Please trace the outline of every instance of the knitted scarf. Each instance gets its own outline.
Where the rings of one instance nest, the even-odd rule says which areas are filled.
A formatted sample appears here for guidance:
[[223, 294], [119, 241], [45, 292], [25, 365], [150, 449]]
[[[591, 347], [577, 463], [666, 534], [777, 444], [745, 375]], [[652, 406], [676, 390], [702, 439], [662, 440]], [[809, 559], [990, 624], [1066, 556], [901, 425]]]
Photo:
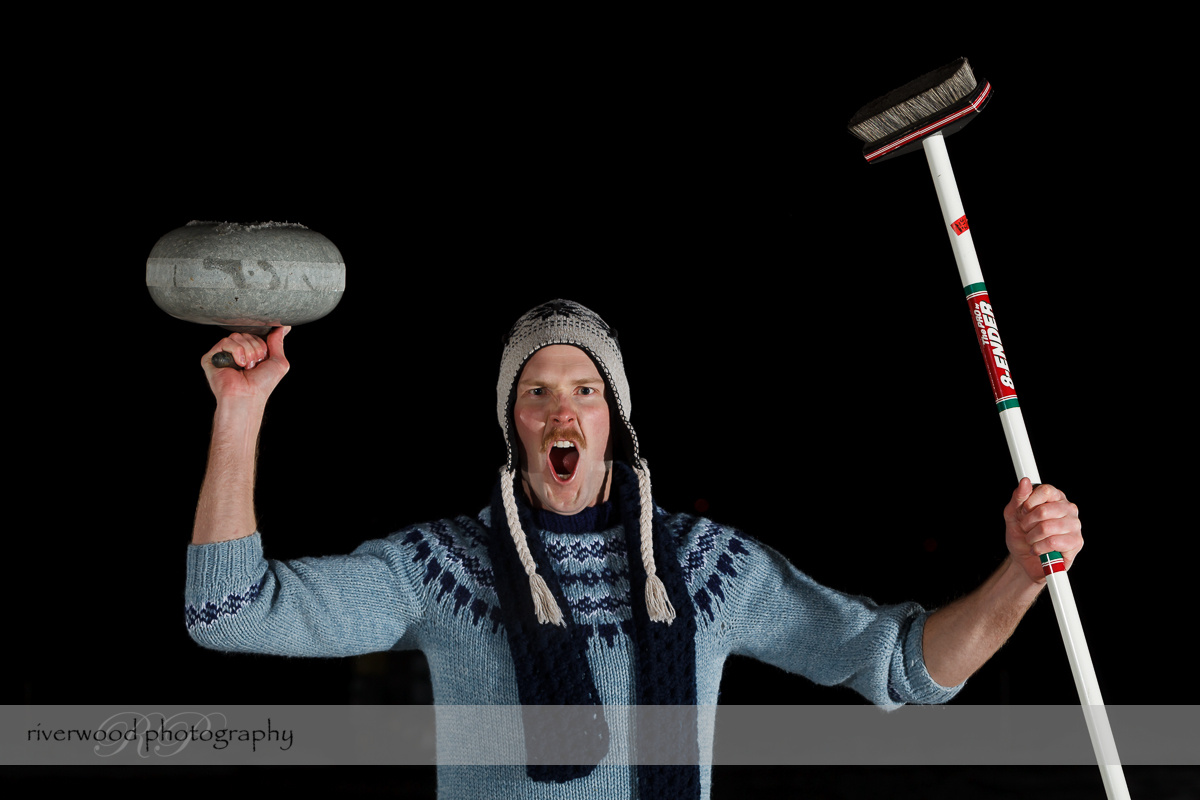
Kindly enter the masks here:
[[[520, 702], [524, 707], [571, 706], [565, 714], [553, 714], [553, 725], [539, 716], [535, 723], [525, 708], [527, 774], [533, 781], [564, 782], [589, 775], [608, 752], [609, 732], [592, 672], [587, 660], [588, 628], [575, 623], [538, 531], [543, 530], [519, 486], [513, 486], [529, 549], [545, 582], [564, 611], [564, 627], [537, 623], [527, 576], [513, 548], [498, 484], [493, 493], [489, 547], [503, 623], [514, 661]], [[639, 797], [667, 800], [686, 800], [700, 797], [696, 708], [695, 610], [688, 593], [675, 547], [657, 507], [654, 511], [653, 536], [657, 570], [677, 612], [672, 624], [651, 622], [645, 604], [646, 573], [638, 568], [640, 503], [636, 476], [626, 464], [614, 461], [612, 499], [614, 512], [623, 524], [630, 569], [636, 702], [638, 707], [663, 706], [689, 707], [680, 714], [638, 713], [635, 723], [639, 761], [653, 760], [671, 766], [638, 765]], [[541, 763], [542, 752], [563, 753], [569, 746], [575, 765]]]

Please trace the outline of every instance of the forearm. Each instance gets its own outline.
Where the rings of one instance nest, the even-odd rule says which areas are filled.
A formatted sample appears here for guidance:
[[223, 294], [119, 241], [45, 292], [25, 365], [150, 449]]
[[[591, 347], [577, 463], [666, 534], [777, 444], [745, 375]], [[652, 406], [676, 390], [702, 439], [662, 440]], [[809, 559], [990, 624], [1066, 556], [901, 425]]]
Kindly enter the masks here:
[[922, 642], [926, 669], [935, 682], [943, 686], [955, 686], [963, 682], [982, 666], [1009, 638], [1042, 589], [1045, 583], [1035, 583], [1012, 558], [1007, 558], [1002, 566], [978, 588], [968, 595], [933, 613], [926, 621]]
[[257, 443], [265, 402], [254, 398], [235, 397], [218, 403], [214, 418], [212, 438], [206, 471], [197, 508], [192, 543], [203, 544], [236, 539], [252, 535], [256, 529], [253, 501]]

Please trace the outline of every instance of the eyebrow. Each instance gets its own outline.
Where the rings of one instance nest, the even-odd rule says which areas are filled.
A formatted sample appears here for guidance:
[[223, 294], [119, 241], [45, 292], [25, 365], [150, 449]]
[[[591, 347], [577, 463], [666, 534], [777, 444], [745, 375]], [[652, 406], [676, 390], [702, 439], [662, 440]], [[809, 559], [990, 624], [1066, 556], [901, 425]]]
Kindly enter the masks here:
[[[604, 386], [604, 382], [602, 378], [580, 377], [565, 381], [566, 384], [574, 386]], [[522, 387], [529, 386], [533, 387], [538, 386], [546, 386], [550, 382], [531, 379], [521, 379], [518, 383], [518, 387]]]

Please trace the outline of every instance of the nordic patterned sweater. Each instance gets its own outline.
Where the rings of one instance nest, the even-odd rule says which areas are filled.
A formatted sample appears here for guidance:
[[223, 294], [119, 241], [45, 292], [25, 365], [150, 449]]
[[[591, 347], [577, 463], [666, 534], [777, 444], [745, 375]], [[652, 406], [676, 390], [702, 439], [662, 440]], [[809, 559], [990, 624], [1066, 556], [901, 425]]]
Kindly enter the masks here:
[[[502, 621], [487, 541], [491, 508], [472, 518], [463, 516], [410, 527], [383, 539], [366, 542], [348, 556], [265, 561], [260, 533], [239, 540], [188, 547], [186, 625], [195, 642], [218, 650], [300, 656], [348, 656], [392, 649], [421, 649], [429, 662], [435, 701], [439, 705], [518, 705], [517, 679]], [[934, 684], [924, 666], [921, 638], [927, 613], [915, 603], [886, 606], [820, 586], [773, 550], [735, 530], [690, 514], [662, 515], [673, 540], [695, 612], [696, 703], [715, 706], [725, 659], [732, 654], [748, 655], [824, 685], [847, 685], [881, 707], [946, 702], [959, 691]], [[623, 529], [619, 523], [605, 530], [586, 532], [527, 531], [541, 539], [574, 621], [588, 633], [586, 657], [604, 706], [635, 705], [629, 563]], [[614, 747], [589, 775], [562, 783], [532, 781], [521, 766], [449, 766], [454, 750], [475, 732], [447, 730], [438, 724], [438, 798], [636, 798], [636, 767], [627, 766]], [[699, 744], [702, 764], [712, 752], [712, 730], [700, 725]], [[700, 797], [708, 797], [712, 767], [700, 767]]]

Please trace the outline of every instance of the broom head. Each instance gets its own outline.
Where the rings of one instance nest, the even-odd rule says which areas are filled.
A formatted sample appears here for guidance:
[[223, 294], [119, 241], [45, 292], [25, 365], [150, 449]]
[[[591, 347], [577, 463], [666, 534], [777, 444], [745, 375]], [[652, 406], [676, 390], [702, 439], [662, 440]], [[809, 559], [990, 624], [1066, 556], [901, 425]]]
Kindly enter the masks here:
[[863, 152], [867, 162], [874, 163], [918, 149], [923, 138], [936, 133], [948, 136], [969, 123], [986, 104], [992, 94], [990, 84], [975, 77], [966, 58], [959, 59], [919, 77], [862, 107], [848, 123], [848, 131], [866, 143]]

